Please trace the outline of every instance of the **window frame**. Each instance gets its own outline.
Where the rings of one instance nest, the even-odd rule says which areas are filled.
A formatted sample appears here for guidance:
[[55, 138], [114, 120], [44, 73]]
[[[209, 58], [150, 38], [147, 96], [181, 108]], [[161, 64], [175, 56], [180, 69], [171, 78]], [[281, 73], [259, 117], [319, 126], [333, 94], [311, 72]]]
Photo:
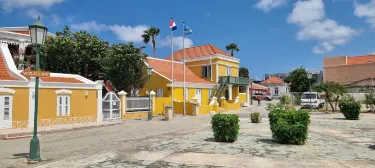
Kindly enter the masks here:
[[274, 90], [274, 95], [279, 95], [279, 91], [278, 87], [275, 87]]
[[156, 97], [163, 97], [163, 88], [157, 88], [156, 91]]
[[[71, 114], [71, 99], [70, 95], [66, 95], [64, 94], [62, 95], [57, 95], [57, 109], [56, 116], [70, 116]], [[61, 98], [61, 102], [60, 100]]]
[[203, 65], [202, 68], [202, 78], [210, 78], [212, 74], [211, 69], [211, 65]]

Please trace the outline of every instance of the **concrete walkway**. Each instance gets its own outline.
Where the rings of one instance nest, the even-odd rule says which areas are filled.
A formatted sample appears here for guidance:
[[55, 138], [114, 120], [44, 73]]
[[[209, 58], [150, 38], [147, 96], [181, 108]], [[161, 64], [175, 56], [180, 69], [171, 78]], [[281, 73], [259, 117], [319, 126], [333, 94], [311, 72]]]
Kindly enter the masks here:
[[[0, 166], [52, 168], [105, 167], [257, 167], [303, 167], [331, 167], [347, 167], [351, 168], [374, 167], [375, 161], [374, 149], [370, 149], [374, 146], [375, 128], [375, 114], [363, 114], [360, 121], [351, 121], [343, 120], [342, 114], [311, 114], [312, 122], [310, 126], [309, 138], [306, 144], [302, 146], [288, 145], [283, 145], [273, 142], [264, 103], [261, 107], [255, 106], [231, 112], [240, 115], [240, 134], [236, 143], [220, 143], [214, 142], [210, 123], [210, 115], [205, 115], [196, 117], [192, 116], [183, 117], [178, 115], [173, 121], [162, 121], [161, 118], [156, 118], [152, 121], [138, 120], [128, 120], [122, 124], [106, 127], [44, 135], [41, 139], [41, 156], [45, 161], [32, 165], [24, 164], [29, 147], [29, 139], [19, 139], [7, 141], [0, 141], [1, 150], [0, 151]], [[260, 112], [263, 118], [263, 122], [259, 124], [250, 123], [249, 118], [250, 112]]]

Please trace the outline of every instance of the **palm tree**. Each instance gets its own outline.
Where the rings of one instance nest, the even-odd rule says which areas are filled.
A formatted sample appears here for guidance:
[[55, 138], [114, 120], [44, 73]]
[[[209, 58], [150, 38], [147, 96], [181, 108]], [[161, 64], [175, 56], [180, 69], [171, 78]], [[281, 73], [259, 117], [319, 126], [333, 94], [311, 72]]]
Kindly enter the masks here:
[[153, 57], [155, 57], [156, 47], [155, 37], [159, 35], [160, 31], [160, 29], [155, 27], [152, 27], [147, 30], [145, 30], [143, 36], [142, 34], [143, 41], [146, 45], [147, 44], [150, 42], [150, 38], [151, 39], [153, 47]]
[[241, 50], [239, 49], [237, 44], [233, 43], [232, 43], [228, 45], [227, 44], [226, 49], [227, 51], [231, 51], [231, 56], [235, 55], [234, 54], [234, 50], [235, 51], [237, 52]]

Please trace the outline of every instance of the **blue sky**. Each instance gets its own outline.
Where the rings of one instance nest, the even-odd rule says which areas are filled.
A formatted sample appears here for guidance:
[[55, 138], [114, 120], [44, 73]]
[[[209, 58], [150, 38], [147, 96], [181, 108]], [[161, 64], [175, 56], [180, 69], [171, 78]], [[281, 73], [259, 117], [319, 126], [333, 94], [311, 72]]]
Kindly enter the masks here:
[[[248, 67], [252, 77], [263, 78], [265, 73], [288, 72], [299, 66], [303, 66], [309, 69], [322, 69], [323, 58], [327, 56], [348, 55], [348, 56], [365, 55], [375, 52], [375, 0], [239, 0], [195, 0], [183, 2], [168, 0], [159, 1], [145, 0], [108, 0], [104, 1], [94, 0], [0, 0], [0, 27], [24, 26], [34, 22], [37, 15], [41, 15], [43, 21], [53, 33], [67, 25], [74, 31], [84, 29], [112, 43], [134, 41], [138, 47], [143, 45], [140, 36], [143, 30], [151, 26], [162, 29], [157, 41], [157, 58], [164, 58], [171, 54], [170, 39], [169, 18], [174, 17], [179, 29], [175, 31], [174, 38], [175, 49], [182, 48], [181, 25], [184, 20], [194, 33], [188, 36], [184, 43], [188, 46], [196, 46], [210, 43], [222, 49], [228, 44], [233, 42], [238, 44], [240, 51], [234, 56], [241, 59], [241, 66]], [[152, 45], [147, 45], [145, 52], [152, 56]]]

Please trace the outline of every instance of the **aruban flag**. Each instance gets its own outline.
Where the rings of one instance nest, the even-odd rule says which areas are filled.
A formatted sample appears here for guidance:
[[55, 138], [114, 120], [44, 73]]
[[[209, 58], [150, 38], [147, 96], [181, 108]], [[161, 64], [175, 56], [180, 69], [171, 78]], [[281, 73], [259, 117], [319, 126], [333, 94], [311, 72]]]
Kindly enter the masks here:
[[173, 19], [172, 18], [169, 26], [171, 29], [173, 31], [177, 29], [177, 25], [175, 23]]
[[191, 29], [187, 26], [185, 24], [184, 29], [184, 34], [187, 35], [192, 33], [193, 32], [192, 29]]

